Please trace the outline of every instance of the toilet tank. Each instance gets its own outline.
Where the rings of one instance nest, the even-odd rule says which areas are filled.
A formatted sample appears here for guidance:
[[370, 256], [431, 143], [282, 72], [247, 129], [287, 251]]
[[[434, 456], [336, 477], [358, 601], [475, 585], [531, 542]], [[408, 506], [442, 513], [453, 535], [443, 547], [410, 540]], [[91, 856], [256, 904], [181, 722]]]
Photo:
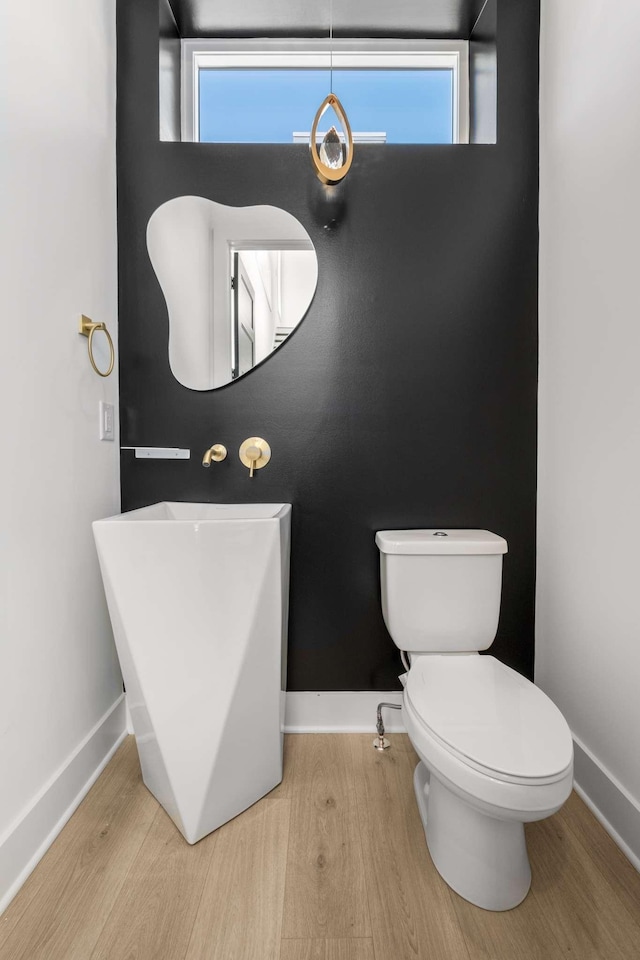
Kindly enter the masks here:
[[391, 637], [400, 649], [413, 652], [469, 652], [483, 650], [491, 645], [496, 635], [499, 617], [502, 576], [502, 555], [507, 552], [507, 542], [499, 536], [484, 530], [411, 530], [379, 531], [376, 535], [376, 543], [380, 551], [381, 569], [381, 593], [383, 616]]

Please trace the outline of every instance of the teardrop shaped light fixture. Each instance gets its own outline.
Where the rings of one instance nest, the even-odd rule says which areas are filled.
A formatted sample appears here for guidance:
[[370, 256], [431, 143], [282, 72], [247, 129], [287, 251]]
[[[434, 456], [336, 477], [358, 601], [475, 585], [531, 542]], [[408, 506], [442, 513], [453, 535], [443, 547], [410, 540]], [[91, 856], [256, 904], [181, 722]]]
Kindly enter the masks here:
[[[353, 160], [353, 138], [351, 128], [344, 109], [339, 99], [333, 92], [333, 0], [331, 0], [330, 13], [330, 93], [321, 104], [315, 116], [310, 135], [310, 148], [311, 158], [318, 177], [324, 184], [333, 185], [341, 181], [349, 171]], [[325, 135], [319, 149], [317, 143], [317, 132], [320, 121], [329, 108], [333, 109], [344, 131], [344, 145], [336, 128], [333, 124]]]
[[[310, 136], [310, 145], [311, 157], [318, 177], [323, 183], [331, 185], [339, 182], [347, 175], [353, 160], [353, 139], [350, 125], [339, 99], [331, 92], [322, 103], [314, 119]], [[341, 142], [336, 126], [332, 126], [324, 136], [319, 149], [316, 141], [318, 126], [322, 117], [329, 108], [333, 108], [343, 128], [346, 143]]]

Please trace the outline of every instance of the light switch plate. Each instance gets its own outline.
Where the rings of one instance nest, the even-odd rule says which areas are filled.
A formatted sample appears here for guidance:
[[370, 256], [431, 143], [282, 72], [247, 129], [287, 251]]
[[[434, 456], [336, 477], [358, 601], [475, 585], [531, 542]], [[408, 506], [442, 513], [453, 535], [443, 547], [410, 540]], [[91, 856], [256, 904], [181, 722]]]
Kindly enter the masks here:
[[99, 405], [99, 440], [112, 441], [115, 439], [114, 405], [100, 400]]

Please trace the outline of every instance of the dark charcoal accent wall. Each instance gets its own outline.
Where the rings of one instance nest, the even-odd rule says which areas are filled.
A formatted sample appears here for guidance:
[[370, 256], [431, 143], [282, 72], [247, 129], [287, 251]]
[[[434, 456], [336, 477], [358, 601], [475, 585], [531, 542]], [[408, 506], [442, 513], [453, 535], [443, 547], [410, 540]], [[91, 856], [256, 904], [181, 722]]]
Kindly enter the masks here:
[[237, 4], [221, 0], [170, 0], [182, 36], [191, 38], [214, 37], [327, 37], [332, 17], [335, 37], [449, 38], [454, 39], [468, 39], [485, 0], [421, 0], [414, 2], [391, 3], [387, 0], [332, 0], [315, 0], [309, 3], [302, 0], [243, 0]]
[[[142, 461], [122, 453], [122, 504], [124, 511], [163, 499], [225, 501], [290, 501], [293, 505], [289, 689], [387, 689], [396, 685], [399, 660], [380, 613], [378, 559], [373, 532], [384, 527], [486, 527], [508, 538], [501, 621], [493, 653], [531, 677], [533, 661], [535, 549], [537, 337], [538, 2], [500, 3], [499, 144], [444, 147], [369, 145], [358, 150], [352, 170], [341, 188], [323, 188], [313, 175], [304, 145], [230, 146], [158, 142], [158, 0], [118, 1], [118, 112], [120, 364], [123, 445], [178, 445], [193, 450], [191, 461]], [[304, 224], [318, 249], [319, 287], [307, 317], [289, 341], [265, 364], [237, 383], [209, 393], [189, 391], [172, 378], [167, 356], [168, 312], [145, 249], [146, 222], [159, 204], [182, 194], [195, 194], [233, 205], [274, 204], [291, 212]], [[273, 447], [273, 461], [251, 481], [235, 455], [240, 442], [252, 434], [266, 437]], [[200, 454], [215, 441], [224, 442], [232, 453], [225, 462], [203, 470]]]
[[497, 0], [487, 0], [478, 18], [473, 30], [469, 46], [470, 90], [470, 140], [474, 143], [494, 144], [497, 139]]
[[181, 137], [181, 47], [180, 36], [169, 0], [159, 0], [159, 134], [161, 139], [167, 141], [179, 141]]

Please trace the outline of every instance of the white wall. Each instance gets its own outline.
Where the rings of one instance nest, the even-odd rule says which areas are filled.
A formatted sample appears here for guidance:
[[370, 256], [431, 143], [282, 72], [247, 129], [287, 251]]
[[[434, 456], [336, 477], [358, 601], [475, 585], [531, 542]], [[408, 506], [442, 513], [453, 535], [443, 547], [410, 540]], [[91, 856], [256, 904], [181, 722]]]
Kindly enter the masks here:
[[637, 38], [640, 33], [640, 7], [636, 0], [621, 0], [615, 6], [602, 0], [585, 0], [580, 4], [543, 0], [541, 50], [540, 345], [540, 424], [537, 637], [537, 681], [562, 708], [578, 741], [576, 773], [578, 783], [634, 856], [640, 859], [640, 604], [640, 345], [639, 240], [640, 72], [637, 65]]
[[295, 328], [305, 316], [310, 304], [310, 291], [314, 291], [317, 283], [318, 267], [315, 251], [289, 251], [282, 251], [281, 258], [282, 316], [281, 321], [283, 326]]
[[240, 257], [254, 290], [254, 363], [259, 363], [273, 351], [277, 313], [277, 303], [273, 292], [277, 285], [279, 268], [277, 251], [253, 251], [245, 250], [240, 253]]
[[116, 374], [103, 381], [89, 368], [86, 340], [76, 333], [80, 312], [107, 323], [115, 339], [117, 318], [115, 170], [115, 0], [32, 0], [3, 5], [0, 27], [4, 43], [5, 115], [2, 125], [2, 251], [0, 273], [3, 331], [0, 365], [2, 468], [0, 472], [0, 684], [0, 910], [31, 859], [118, 737], [121, 720], [119, 707], [105, 726], [101, 720], [122, 694], [122, 685], [110, 629], [90, 526], [92, 519], [119, 511], [118, 443], [98, 442], [98, 399], [117, 401]]

